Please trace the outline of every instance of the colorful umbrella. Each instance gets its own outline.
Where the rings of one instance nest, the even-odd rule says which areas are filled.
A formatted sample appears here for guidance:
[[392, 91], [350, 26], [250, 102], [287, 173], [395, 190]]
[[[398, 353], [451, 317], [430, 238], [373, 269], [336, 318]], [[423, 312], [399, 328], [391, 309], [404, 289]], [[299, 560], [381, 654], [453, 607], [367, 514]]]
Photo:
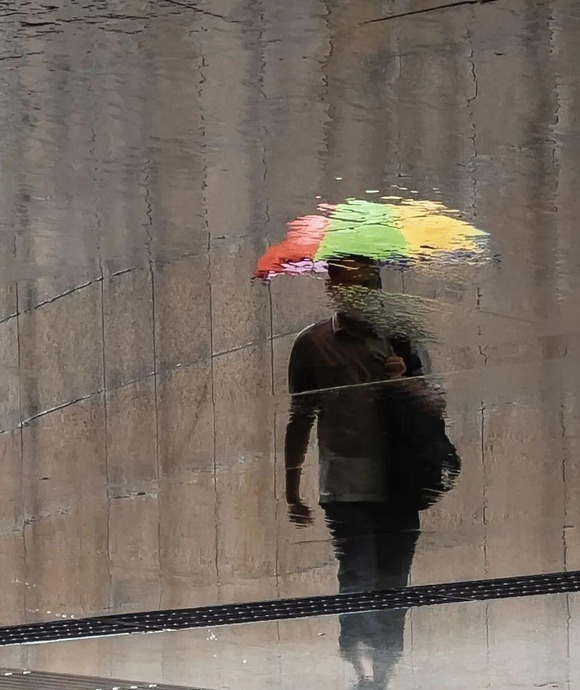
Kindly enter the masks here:
[[365, 256], [383, 264], [406, 266], [418, 261], [464, 261], [484, 252], [488, 234], [453, 215], [457, 213], [438, 202], [390, 197], [384, 197], [389, 203], [380, 203], [350, 198], [338, 205], [320, 204], [316, 215], [305, 216], [288, 223], [288, 232], [282, 243], [271, 247], [261, 258], [254, 275], [263, 278], [270, 278], [278, 274], [295, 274], [326, 271], [327, 260], [349, 255]]

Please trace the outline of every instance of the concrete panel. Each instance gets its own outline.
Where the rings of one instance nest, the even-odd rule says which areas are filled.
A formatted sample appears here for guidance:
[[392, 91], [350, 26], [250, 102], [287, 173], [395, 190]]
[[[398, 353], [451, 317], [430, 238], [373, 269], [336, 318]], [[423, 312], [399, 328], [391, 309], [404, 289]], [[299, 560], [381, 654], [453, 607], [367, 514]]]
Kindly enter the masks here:
[[213, 468], [214, 451], [214, 417], [212, 395], [211, 367], [204, 360], [197, 363], [158, 375], [157, 387], [158, 405], [158, 446], [160, 469], [163, 476], [186, 479], [190, 476], [196, 476], [198, 470], [205, 470]]
[[3, 472], [3, 478], [0, 493], [0, 534], [9, 533], [22, 528], [23, 520], [22, 469], [21, 432], [18, 428], [11, 431], [0, 434], [0, 466]]
[[155, 323], [157, 370], [161, 370], [187, 364], [208, 358], [210, 354], [211, 331], [210, 318], [210, 289], [208, 275], [207, 256], [201, 253], [193, 257], [159, 265], [155, 271]]
[[275, 502], [273, 494], [273, 473], [270, 465], [248, 459], [243, 466], [221, 469], [217, 475], [217, 502], [218, 557], [219, 579], [222, 584], [237, 583], [241, 580], [250, 579], [268, 578], [276, 574], [276, 541]]
[[22, 408], [25, 419], [40, 412], [96, 392], [103, 388], [103, 354], [101, 296], [101, 285], [96, 283], [33, 310], [23, 313], [20, 318], [20, 338], [23, 397]]
[[186, 596], [194, 606], [197, 600], [196, 594], [197, 588], [215, 587], [218, 576], [216, 541], [216, 497], [212, 473], [200, 472], [186, 483], [163, 479], [160, 487], [159, 502], [160, 526], [160, 564], [163, 578], [183, 578], [187, 580]]
[[109, 390], [106, 394], [107, 416], [107, 453], [108, 481], [109, 487], [118, 487], [130, 491], [149, 491], [156, 483], [159, 473], [157, 451], [157, 428], [155, 392], [155, 378], [151, 377], [145, 380], [135, 382], [114, 390]]
[[273, 402], [271, 396], [271, 347], [269, 341], [214, 357], [213, 365], [215, 406], [216, 460], [220, 467], [243, 466], [257, 458], [273, 464]]
[[20, 385], [18, 331], [18, 320], [14, 318], [0, 323], [0, 430], [8, 430], [17, 427], [20, 421]]
[[154, 369], [153, 306], [151, 283], [151, 274], [146, 270], [134, 270], [106, 279], [104, 283], [105, 378], [107, 387], [113, 388], [128, 382], [152, 374]]

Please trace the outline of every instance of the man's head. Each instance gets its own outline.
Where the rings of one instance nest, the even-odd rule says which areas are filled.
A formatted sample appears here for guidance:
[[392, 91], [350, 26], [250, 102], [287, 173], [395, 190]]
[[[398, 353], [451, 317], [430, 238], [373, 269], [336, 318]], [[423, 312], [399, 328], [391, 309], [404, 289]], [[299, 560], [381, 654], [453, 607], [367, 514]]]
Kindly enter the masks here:
[[375, 327], [379, 327], [384, 309], [382, 287], [379, 267], [375, 261], [363, 256], [349, 255], [344, 257], [328, 259], [328, 278], [326, 286], [326, 291], [333, 309], [341, 316], [369, 324]]
[[381, 280], [379, 267], [375, 261], [367, 257], [355, 255], [348, 255], [348, 256], [333, 258], [328, 260], [328, 273], [330, 286], [349, 286], [353, 285], [365, 287], [373, 289], [381, 289]]

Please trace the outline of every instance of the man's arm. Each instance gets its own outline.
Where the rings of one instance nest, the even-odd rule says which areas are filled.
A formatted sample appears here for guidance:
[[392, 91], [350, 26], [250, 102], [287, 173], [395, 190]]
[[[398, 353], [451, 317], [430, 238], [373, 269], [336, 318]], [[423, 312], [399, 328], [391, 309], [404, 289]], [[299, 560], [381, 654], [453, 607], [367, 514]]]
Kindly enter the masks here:
[[289, 421], [286, 429], [285, 446], [286, 498], [289, 507], [291, 519], [300, 524], [308, 524], [311, 520], [310, 511], [308, 507], [302, 503], [300, 495], [300, 487], [302, 468], [304, 463], [309, 441], [310, 433], [316, 418], [317, 411], [316, 396], [307, 392], [316, 389], [316, 383], [308, 343], [304, 336], [299, 336], [292, 349], [289, 366], [289, 390], [292, 396]]
[[430, 373], [431, 368], [430, 363], [430, 358], [427, 351], [422, 348], [416, 348], [409, 340], [403, 339], [396, 339], [393, 344], [393, 353], [402, 358], [405, 364], [405, 371], [404, 376], [408, 378], [422, 376]]
[[423, 348], [416, 348], [408, 341], [399, 341], [395, 347], [395, 351], [405, 360], [406, 371], [399, 387], [399, 393], [404, 394], [406, 398], [414, 400], [426, 412], [435, 416], [442, 417], [445, 412], [445, 399], [442, 390], [428, 381], [424, 377], [431, 374], [431, 361], [428, 351]]
[[293, 398], [290, 411], [290, 418], [286, 429], [285, 446], [286, 492], [286, 500], [289, 505], [300, 504], [300, 486], [301, 474], [307, 450], [311, 430], [316, 417], [316, 408], [311, 399], [313, 396], [307, 394]]

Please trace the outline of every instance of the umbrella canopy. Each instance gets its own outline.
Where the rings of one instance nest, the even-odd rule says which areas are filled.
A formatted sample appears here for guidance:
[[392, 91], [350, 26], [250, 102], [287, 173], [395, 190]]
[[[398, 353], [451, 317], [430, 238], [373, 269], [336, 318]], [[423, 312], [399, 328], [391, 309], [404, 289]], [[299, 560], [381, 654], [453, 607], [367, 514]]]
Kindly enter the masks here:
[[453, 260], [466, 260], [484, 252], [487, 234], [452, 214], [456, 213], [439, 202], [391, 198], [388, 204], [356, 199], [348, 199], [339, 205], [319, 204], [318, 214], [301, 217], [289, 223], [286, 238], [279, 244], [271, 247], [261, 258], [255, 272], [256, 277], [269, 278], [278, 274], [294, 274], [325, 271], [328, 260], [350, 255], [365, 256], [380, 263], [404, 266], [418, 261]]

